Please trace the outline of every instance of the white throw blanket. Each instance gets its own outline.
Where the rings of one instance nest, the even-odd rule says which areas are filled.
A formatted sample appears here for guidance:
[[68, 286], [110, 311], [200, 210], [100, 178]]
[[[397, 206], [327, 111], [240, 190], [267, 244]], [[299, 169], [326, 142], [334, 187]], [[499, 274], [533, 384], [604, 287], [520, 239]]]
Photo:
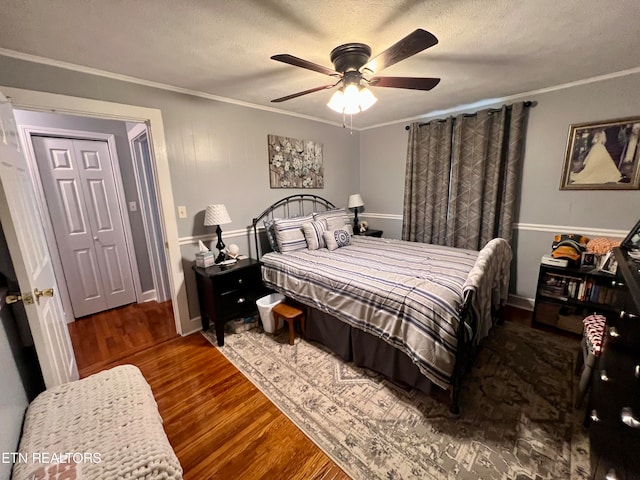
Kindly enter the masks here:
[[171, 480], [182, 479], [182, 469], [162, 427], [162, 419], [158, 411], [151, 389], [138, 368], [132, 365], [123, 365], [104, 371], [81, 380], [54, 387], [40, 394], [28, 407], [19, 450], [20, 456], [14, 464], [12, 480], [57, 479], [55, 471], [64, 470], [67, 475], [59, 478], [94, 480], [121, 479]]

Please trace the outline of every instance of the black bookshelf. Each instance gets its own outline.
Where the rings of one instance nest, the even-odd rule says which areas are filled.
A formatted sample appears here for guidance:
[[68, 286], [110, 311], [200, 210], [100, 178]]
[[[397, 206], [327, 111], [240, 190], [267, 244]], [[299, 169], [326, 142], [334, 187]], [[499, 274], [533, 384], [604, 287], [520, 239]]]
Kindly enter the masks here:
[[584, 269], [568, 267], [561, 267], [541, 264], [537, 283], [533, 317], [533, 326], [550, 326], [564, 331], [568, 331], [580, 335], [582, 330], [582, 319], [586, 316], [593, 313], [615, 313], [619, 311], [618, 303], [619, 285], [614, 275], [594, 269]]

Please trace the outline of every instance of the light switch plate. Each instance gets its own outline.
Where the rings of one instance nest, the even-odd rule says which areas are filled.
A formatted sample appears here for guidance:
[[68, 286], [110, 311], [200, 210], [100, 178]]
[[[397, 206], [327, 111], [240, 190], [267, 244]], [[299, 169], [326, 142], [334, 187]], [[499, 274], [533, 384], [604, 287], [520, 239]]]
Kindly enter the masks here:
[[135, 201], [131, 201], [130, 203], [129, 201], [129, 209], [132, 213], [133, 212], [137, 211], [137, 203]]
[[186, 206], [178, 206], [178, 217], [181, 218], [187, 218], [187, 213]]

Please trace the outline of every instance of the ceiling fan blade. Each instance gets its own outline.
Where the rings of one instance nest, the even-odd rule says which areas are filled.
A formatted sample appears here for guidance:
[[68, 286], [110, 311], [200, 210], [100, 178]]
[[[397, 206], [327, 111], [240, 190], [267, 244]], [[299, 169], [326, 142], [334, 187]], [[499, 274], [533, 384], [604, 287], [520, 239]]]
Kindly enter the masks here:
[[300, 92], [296, 93], [283, 97], [278, 98], [270, 101], [277, 103], [286, 101], [295, 98], [322, 90], [332, 88], [337, 84], [329, 84]]
[[369, 85], [376, 87], [389, 87], [406, 89], [425, 90], [431, 90], [440, 82], [440, 78], [430, 78], [408, 77], [374, 77], [369, 80]]
[[334, 70], [294, 56], [287, 54], [278, 54], [271, 57], [271, 59], [291, 65], [311, 70], [317, 72], [325, 74], [331, 76], [340, 76], [340, 74]]
[[378, 55], [363, 66], [360, 70], [362, 73], [365, 69], [373, 73], [381, 70], [399, 62], [428, 48], [438, 43], [438, 39], [434, 35], [427, 31], [422, 29], [417, 29]]

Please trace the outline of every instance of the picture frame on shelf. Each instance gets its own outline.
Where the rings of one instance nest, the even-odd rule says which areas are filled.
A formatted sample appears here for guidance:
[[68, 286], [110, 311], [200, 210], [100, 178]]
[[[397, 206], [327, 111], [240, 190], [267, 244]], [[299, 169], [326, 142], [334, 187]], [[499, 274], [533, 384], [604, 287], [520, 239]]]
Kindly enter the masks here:
[[598, 254], [591, 252], [583, 252], [581, 256], [580, 269], [590, 270], [596, 268], [598, 263]]
[[560, 187], [561, 190], [640, 190], [640, 116], [611, 120], [570, 125]]
[[639, 220], [630, 231], [623, 241], [621, 243], [622, 248], [628, 251], [640, 250], [640, 220]]
[[599, 271], [615, 275], [617, 271], [617, 262], [614, 253], [610, 251], [602, 257], [598, 267]]

